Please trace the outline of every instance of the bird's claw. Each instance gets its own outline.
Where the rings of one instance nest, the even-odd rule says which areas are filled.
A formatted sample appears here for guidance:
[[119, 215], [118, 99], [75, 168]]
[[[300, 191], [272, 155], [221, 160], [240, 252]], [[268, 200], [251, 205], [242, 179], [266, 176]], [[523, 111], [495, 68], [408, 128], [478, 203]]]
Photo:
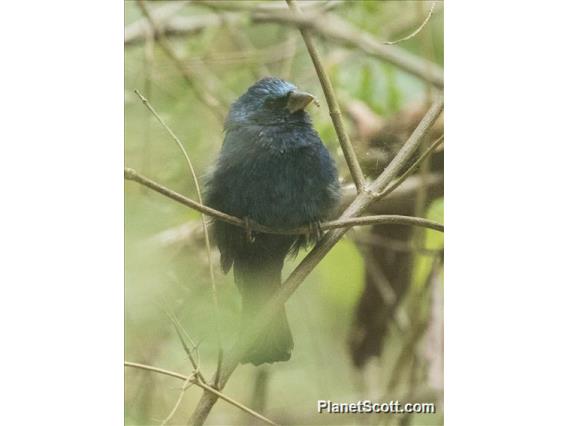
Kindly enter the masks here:
[[246, 217], [244, 218], [245, 226], [245, 232], [246, 238], [249, 243], [254, 243], [255, 239], [255, 237], [252, 230], [252, 226], [253, 222], [250, 218]]
[[319, 221], [313, 221], [308, 224], [308, 239], [313, 242], [316, 243], [321, 239], [323, 235], [323, 231], [321, 227], [321, 222]]

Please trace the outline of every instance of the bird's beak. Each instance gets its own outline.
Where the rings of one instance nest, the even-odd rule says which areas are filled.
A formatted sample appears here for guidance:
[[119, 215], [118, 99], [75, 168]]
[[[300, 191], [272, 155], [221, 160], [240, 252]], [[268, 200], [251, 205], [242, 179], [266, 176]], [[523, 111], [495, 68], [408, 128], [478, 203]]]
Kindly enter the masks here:
[[296, 91], [292, 91], [289, 96], [286, 107], [290, 112], [290, 113], [294, 113], [305, 108], [309, 104], [316, 99], [314, 96], [306, 92]]

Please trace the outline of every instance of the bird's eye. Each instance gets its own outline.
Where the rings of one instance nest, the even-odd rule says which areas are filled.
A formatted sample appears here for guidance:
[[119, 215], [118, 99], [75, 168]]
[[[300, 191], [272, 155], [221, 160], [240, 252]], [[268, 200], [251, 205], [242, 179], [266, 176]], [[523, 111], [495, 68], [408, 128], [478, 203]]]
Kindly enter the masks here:
[[278, 107], [283, 107], [286, 103], [291, 92], [289, 92], [284, 96], [274, 97], [270, 97], [265, 100], [264, 103], [265, 106], [273, 108]]

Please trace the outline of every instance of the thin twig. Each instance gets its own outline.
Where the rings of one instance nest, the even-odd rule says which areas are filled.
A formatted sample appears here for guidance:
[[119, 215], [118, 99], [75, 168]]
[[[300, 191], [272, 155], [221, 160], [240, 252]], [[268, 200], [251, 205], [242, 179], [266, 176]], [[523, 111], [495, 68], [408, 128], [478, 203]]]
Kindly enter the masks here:
[[[308, 254], [300, 263], [280, 288], [274, 296], [263, 308], [227, 355], [221, 372], [215, 373], [219, 378], [219, 388], [223, 388], [243, 357], [268, 325], [274, 316], [301, 284], [308, 275], [342, 237], [348, 229], [340, 228], [326, 233], [323, 238]], [[437, 99], [427, 112], [422, 120], [392, 161], [376, 180], [370, 186], [371, 192], [366, 191], [359, 194], [348, 208], [342, 213], [341, 219], [347, 219], [358, 217], [374, 200], [373, 192], [381, 192], [397, 176], [419, 147], [423, 137], [443, 110], [443, 99]], [[190, 419], [190, 424], [201, 426], [205, 421], [216, 401], [216, 396], [209, 393], [204, 393], [201, 398]]]
[[436, 1], [432, 1], [432, 4], [430, 10], [428, 14], [420, 26], [414, 31], [410, 34], [404, 37], [394, 41], [390, 41], [384, 42], [383, 43], [387, 45], [393, 45], [401, 43], [401, 42], [406, 41], [416, 36], [426, 25], [429, 21], [433, 13], [436, 3]]
[[361, 50], [369, 55], [390, 63], [424, 81], [432, 83], [437, 89], [443, 89], [444, 84], [443, 69], [438, 65], [404, 50], [397, 46], [385, 44], [370, 33], [364, 32], [356, 28], [348, 22], [333, 14], [326, 14], [324, 18], [311, 15], [303, 16], [279, 12], [257, 12], [252, 15], [252, 20], [256, 22], [272, 22], [284, 25], [290, 25], [309, 30], [313, 33], [323, 38], [349, 47], [353, 47]]
[[[152, 95], [152, 87], [154, 68], [154, 56], [155, 50], [154, 45], [155, 45], [153, 37], [150, 30], [147, 30], [145, 34], [143, 70], [144, 70], [144, 91], [150, 99]], [[150, 120], [145, 120], [144, 142], [142, 150], [143, 152], [142, 164], [141, 168], [143, 172], [150, 173], [152, 156], [151, 151], [151, 138], [152, 140], [151, 124]]]
[[[194, 350], [196, 349], [196, 345], [187, 332], [183, 327], [174, 313], [170, 311], [164, 302], [162, 309], [168, 318], [172, 323], [184, 350], [186, 353], [192, 365], [194, 371], [198, 378], [205, 381], [204, 377], [200, 371], [199, 364], [199, 355], [197, 351], [197, 361], [192, 353], [192, 349]], [[191, 342], [192, 348], [190, 349], [185, 342], [184, 335]]]
[[[208, 2], [202, 2], [187, 0], [182, 1], [178, 0], [152, 10], [152, 15], [160, 32], [151, 34], [155, 39], [160, 34], [170, 37], [179, 36], [196, 35], [207, 29], [221, 25], [224, 21], [240, 25], [248, 24], [249, 20], [245, 14], [238, 12], [274, 11], [287, 9], [286, 4], [272, 3], [260, 3], [253, 8], [241, 6], [241, 2], [232, 1], [223, 5], [222, 1], [216, 0]], [[125, 48], [132, 46], [144, 41], [146, 33], [152, 29], [146, 18], [144, 17], [126, 26], [124, 30], [124, 42]], [[223, 18], [216, 13], [185, 16], [176, 13], [188, 3], [207, 7], [223, 14]], [[336, 1], [317, 4], [312, 1], [305, 5], [303, 9], [328, 11], [341, 3]]]
[[[148, 22], [146, 16], [126, 26], [124, 30], [124, 43], [125, 49], [136, 45], [144, 41], [146, 33], [150, 32], [150, 35], [155, 39], [161, 34], [169, 38], [177, 36], [191, 36], [199, 34], [207, 29], [217, 27], [223, 23], [220, 17], [215, 14], [208, 14], [192, 15], [188, 16], [176, 14], [177, 11], [172, 11], [168, 10], [168, 15], [164, 17], [162, 10], [169, 6], [174, 7], [171, 2], [170, 5], [159, 8], [154, 8], [152, 15], [156, 23], [159, 27], [160, 33], [153, 32], [151, 26]], [[227, 13], [226, 18], [233, 22], [237, 20], [244, 21], [243, 16], [237, 13]], [[179, 7], [184, 6], [178, 1], [174, 3]]]
[[422, 246], [418, 246], [409, 242], [396, 239], [389, 238], [382, 235], [368, 235], [361, 233], [357, 233], [352, 238], [354, 242], [360, 245], [366, 245], [380, 247], [390, 251], [401, 252], [415, 252], [424, 256], [437, 257], [443, 250], [443, 248], [429, 248]]
[[[254, 231], [263, 233], [281, 235], [304, 235], [310, 233], [310, 227], [306, 226], [288, 229], [278, 229], [255, 223], [246, 224], [244, 220], [214, 209], [190, 199], [143, 176], [132, 169], [124, 168], [125, 179], [137, 182], [184, 205], [201, 212], [207, 215], [228, 223], [235, 225], [244, 229], [248, 228]], [[443, 225], [426, 219], [399, 215], [373, 215], [375, 216], [354, 217], [324, 222], [320, 225], [322, 230], [329, 230], [357, 226], [377, 224], [408, 225], [413, 225], [443, 231]]]
[[212, 394], [217, 398], [221, 398], [230, 404], [271, 425], [278, 425], [274, 422], [237, 401], [213, 388], [205, 383], [201, 382], [197, 377], [186, 376], [179, 373], [164, 369], [139, 363], [125, 361], [124, 364], [127, 367], [136, 368], [173, 377], [181, 380], [190, 382], [203, 389], [203, 390]]
[[168, 422], [172, 419], [180, 405], [185, 394], [185, 391], [194, 383], [191, 383], [193, 379], [193, 375], [189, 375], [185, 380], [179, 395], [172, 409], [166, 418], [162, 421], [161, 426], [166, 426]]
[[162, 32], [159, 25], [155, 20], [153, 16], [148, 9], [144, 0], [137, 0], [139, 7], [146, 18], [156, 38], [158, 44], [170, 59], [174, 63], [193, 91], [197, 99], [209, 107], [219, 121], [223, 124], [226, 107], [220, 103], [216, 96], [208, 92], [205, 84], [196, 84], [196, 72], [189, 73], [184, 63], [178, 56]]
[[[220, 314], [214, 270], [212, 257], [210, 240], [205, 217], [202, 213], [201, 216], [202, 225], [204, 232], [205, 242], [208, 259], [210, 280], [212, 292], [212, 296], [215, 312], [216, 334], [218, 350], [218, 360], [222, 360], [222, 351], [220, 325]], [[199, 182], [194, 167], [185, 148], [179, 139], [167, 124], [163, 120], [144, 96], [137, 90], [135, 90], [136, 95], [140, 98], [143, 103], [165, 129], [172, 138], [181, 151], [184, 157], [195, 186], [199, 202], [203, 206], [203, 202]]]
[[[424, 161], [420, 164], [418, 172], [422, 182], [416, 197], [413, 213], [416, 217], [425, 215], [428, 199], [428, 188], [426, 184], [426, 177], [429, 173], [431, 168], [431, 157], [427, 156]], [[432, 35], [432, 26], [427, 31], [423, 31], [420, 35], [419, 39], [423, 52], [423, 56], [428, 59], [431, 64], [434, 60], [434, 47]], [[424, 241], [425, 233], [420, 230], [416, 230], [413, 235], [413, 239], [417, 245], [423, 245]], [[434, 89], [431, 83], [427, 83], [425, 89], [426, 100], [429, 104], [432, 100]], [[420, 2], [415, 5], [417, 13], [423, 14], [424, 9], [424, 3]], [[425, 71], [430, 74], [433, 72], [429, 66]], [[424, 152], [424, 146], [420, 149]]]
[[[214, 9], [221, 10], [248, 12], [262, 12], [281, 11], [286, 10], [286, 6], [279, 2], [275, 1], [266, 1], [262, 2], [256, 1], [250, 2], [230, 0], [194, 0], [193, 3], [197, 5], [204, 6]], [[312, 11], [325, 11], [330, 10], [342, 4], [344, 1], [335, 0], [317, 1], [311, 0], [306, 3], [306, 8]]]
[[[330, 115], [352, 178], [359, 193], [364, 190], [365, 180], [361, 167], [357, 159], [356, 155], [345, 128], [341, 115], [339, 104], [336, 98], [332, 84], [325, 70], [324, 66], [311, 35], [307, 29], [299, 28], [319, 79], [328, 105]], [[292, 12], [298, 16], [302, 16], [302, 13], [296, 4], [294, 0], [286, 0], [288, 5]]]
[[183, 374], [164, 369], [139, 363], [125, 361], [124, 364], [127, 367], [129, 367], [141, 369], [154, 372], [176, 378], [184, 381], [187, 380], [187, 376], [183, 375]]

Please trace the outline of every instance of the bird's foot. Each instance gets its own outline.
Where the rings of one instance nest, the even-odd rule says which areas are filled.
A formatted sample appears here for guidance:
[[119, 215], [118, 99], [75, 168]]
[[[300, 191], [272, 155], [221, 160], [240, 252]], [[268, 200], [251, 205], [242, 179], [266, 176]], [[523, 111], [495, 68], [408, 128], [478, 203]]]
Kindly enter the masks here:
[[255, 239], [255, 237], [252, 230], [252, 227], [254, 223], [250, 218], [246, 217], [244, 217], [245, 227], [245, 232], [246, 238], [249, 243], [254, 243]]
[[323, 231], [321, 227], [321, 221], [313, 221], [308, 224], [308, 232], [307, 237], [309, 241], [313, 243], [317, 243], [322, 237], [324, 232]]

